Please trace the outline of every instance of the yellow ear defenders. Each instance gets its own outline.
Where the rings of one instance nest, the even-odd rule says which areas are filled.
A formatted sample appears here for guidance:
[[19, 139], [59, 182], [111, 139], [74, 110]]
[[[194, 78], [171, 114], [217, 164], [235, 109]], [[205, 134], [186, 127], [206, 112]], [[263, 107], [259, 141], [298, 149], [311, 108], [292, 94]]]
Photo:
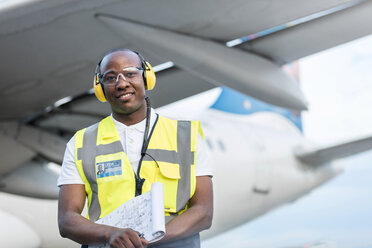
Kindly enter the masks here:
[[144, 59], [142, 56], [142, 55], [135, 51], [132, 51], [137, 54], [141, 61], [141, 64], [144, 71], [143, 74], [143, 78], [146, 90], [151, 90], [155, 87], [156, 81], [156, 77], [152, 67], [150, 63], [144, 60]]
[[[150, 63], [144, 60], [144, 58], [138, 52], [130, 50], [131, 51], [137, 54], [141, 61], [141, 66], [143, 69], [143, 78], [146, 91], [147, 90], [151, 90], [155, 87], [156, 79], [155, 72], [154, 72]], [[104, 93], [104, 89], [102, 81], [102, 76], [100, 73], [100, 65], [102, 61], [102, 59], [101, 59], [96, 67], [95, 72], [93, 83], [95, 96], [96, 96], [98, 100], [102, 102], [106, 102], [107, 100]], [[107, 53], [104, 57], [110, 53], [112, 52]], [[119, 50], [115, 50], [113, 51], [117, 51]]]

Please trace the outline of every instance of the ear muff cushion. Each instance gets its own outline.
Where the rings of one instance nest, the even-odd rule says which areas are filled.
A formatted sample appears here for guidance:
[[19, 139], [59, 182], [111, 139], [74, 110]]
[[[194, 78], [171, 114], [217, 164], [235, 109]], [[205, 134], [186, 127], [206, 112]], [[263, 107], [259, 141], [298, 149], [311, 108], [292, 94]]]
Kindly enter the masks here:
[[94, 77], [93, 83], [95, 96], [96, 96], [98, 100], [102, 102], [106, 102], [107, 100], [104, 94], [104, 92], [102, 88], [98, 74], [97, 73]]
[[145, 65], [144, 72], [144, 77], [146, 81], [145, 84], [146, 90], [151, 90], [155, 87], [156, 81], [156, 79], [155, 72], [154, 72], [150, 63], [146, 61], [144, 61]]

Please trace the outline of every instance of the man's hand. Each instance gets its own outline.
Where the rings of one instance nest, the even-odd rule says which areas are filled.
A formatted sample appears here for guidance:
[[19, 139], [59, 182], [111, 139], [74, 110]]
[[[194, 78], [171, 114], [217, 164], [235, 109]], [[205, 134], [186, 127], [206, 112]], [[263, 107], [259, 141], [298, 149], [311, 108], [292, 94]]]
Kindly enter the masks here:
[[149, 242], [145, 240], [146, 239], [140, 237], [139, 233], [133, 230], [128, 228], [126, 229], [113, 228], [110, 236], [108, 244], [109, 244], [111, 248], [124, 248], [122, 247], [129, 248], [133, 248], [131, 247], [140, 248], [146, 248]]
[[64, 185], [60, 187], [58, 218], [59, 227], [61, 236], [64, 237], [69, 238], [81, 244], [110, 244], [110, 247], [117, 248], [146, 248], [149, 242], [144, 239], [139, 237], [139, 233], [131, 229], [122, 229], [105, 225], [96, 224], [81, 216], [85, 201], [85, 192], [84, 185], [74, 184], [76, 185]]

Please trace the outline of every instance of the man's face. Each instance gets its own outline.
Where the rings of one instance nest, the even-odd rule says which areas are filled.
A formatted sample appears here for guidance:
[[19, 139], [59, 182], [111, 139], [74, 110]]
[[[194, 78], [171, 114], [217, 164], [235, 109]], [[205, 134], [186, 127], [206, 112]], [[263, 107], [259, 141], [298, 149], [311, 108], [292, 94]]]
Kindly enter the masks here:
[[[116, 84], [110, 85], [104, 85], [105, 96], [110, 104], [113, 112], [119, 114], [131, 114], [137, 111], [142, 108], [145, 108], [144, 99], [145, 93], [145, 89], [142, 74], [141, 76], [136, 78], [128, 78], [124, 79], [121, 75], [119, 76]], [[108, 55], [102, 60], [100, 69], [102, 75], [114, 75], [124, 71], [122, 70], [129, 67], [141, 67], [141, 62], [137, 54], [130, 51], [117, 51]]]

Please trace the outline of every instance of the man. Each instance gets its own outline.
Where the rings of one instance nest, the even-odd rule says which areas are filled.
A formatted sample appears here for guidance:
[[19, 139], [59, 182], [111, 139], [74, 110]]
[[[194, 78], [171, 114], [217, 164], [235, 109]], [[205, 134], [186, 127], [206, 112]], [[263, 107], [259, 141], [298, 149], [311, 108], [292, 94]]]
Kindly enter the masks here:
[[[106, 100], [111, 104], [112, 115], [92, 126], [77, 132], [67, 145], [61, 173], [58, 183], [60, 187], [58, 214], [58, 222], [61, 235], [82, 244], [108, 244], [112, 247], [147, 247], [149, 243], [134, 230], [117, 228], [93, 223], [128, 200], [149, 190], [152, 182], [159, 181], [164, 185], [166, 225], [166, 236], [150, 247], [200, 247], [199, 232], [210, 227], [213, 213], [212, 172], [205, 155], [205, 148], [199, 123], [194, 121], [175, 121], [157, 115], [149, 106], [149, 102], [145, 97], [145, 89], [153, 89], [155, 82], [155, 76], [150, 65], [137, 53], [128, 49], [117, 49], [107, 53], [97, 66], [95, 92], [97, 97], [102, 101]], [[88, 201], [88, 210], [89, 220], [81, 216], [86, 197]], [[98, 173], [100, 167], [106, 173]]]

